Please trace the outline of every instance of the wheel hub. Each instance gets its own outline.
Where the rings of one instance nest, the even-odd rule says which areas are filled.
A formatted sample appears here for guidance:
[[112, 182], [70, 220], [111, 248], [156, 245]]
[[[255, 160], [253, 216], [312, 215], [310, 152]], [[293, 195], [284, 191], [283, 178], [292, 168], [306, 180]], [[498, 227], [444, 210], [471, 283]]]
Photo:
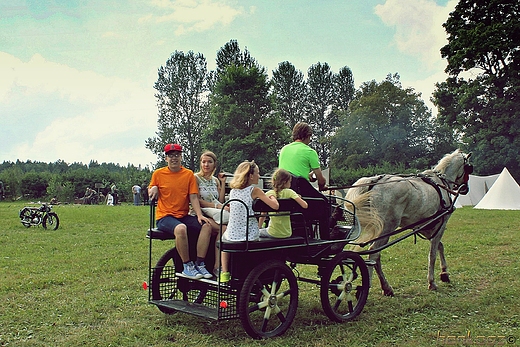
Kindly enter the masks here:
[[275, 295], [271, 295], [268, 300], [268, 303], [269, 307], [274, 308], [277, 304], [277, 299]]

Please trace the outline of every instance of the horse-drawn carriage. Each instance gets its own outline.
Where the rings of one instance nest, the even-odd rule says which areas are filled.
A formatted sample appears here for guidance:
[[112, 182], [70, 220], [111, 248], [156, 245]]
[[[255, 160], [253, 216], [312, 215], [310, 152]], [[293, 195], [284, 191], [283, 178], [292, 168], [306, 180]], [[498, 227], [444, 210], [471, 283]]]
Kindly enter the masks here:
[[[315, 198], [302, 196], [310, 206], [305, 211], [291, 200], [279, 200], [281, 206], [275, 212], [260, 201], [255, 201], [253, 208], [255, 213], [247, 218], [256, 218], [267, 212], [290, 215], [294, 235], [285, 239], [261, 239], [257, 241], [225, 242], [220, 238], [215, 240], [219, 250], [231, 254], [231, 281], [222, 284], [219, 279], [190, 279], [182, 275], [182, 263], [175, 247], [169, 249], [154, 265], [152, 248], [155, 240], [166, 240], [172, 237], [155, 228], [153, 202], [150, 208], [150, 227], [147, 234], [150, 240], [148, 293], [149, 302], [165, 313], [183, 312], [215, 320], [240, 319], [244, 329], [252, 338], [268, 338], [283, 334], [290, 326], [295, 317], [298, 305], [298, 281], [319, 285], [321, 305], [326, 315], [335, 322], [346, 322], [361, 314], [369, 293], [371, 268], [375, 267], [385, 294], [394, 295], [382, 272], [379, 257], [380, 251], [412, 235], [422, 234], [431, 241], [429, 280], [430, 289], [435, 289], [432, 265], [438, 250], [441, 256], [442, 280], [447, 281], [446, 265], [440, 240], [447, 221], [454, 209], [455, 200], [467, 181], [471, 168], [468, 162], [469, 156], [457, 151], [442, 159], [433, 171], [413, 176], [374, 177], [360, 180], [350, 189], [346, 198], [332, 195]], [[413, 200], [436, 199], [434, 204], [424, 202], [417, 211], [411, 211], [411, 207], [401, 207], [404, 195]], [[303, 277], [298, 270], [298, 265], [314, 265], [318, 268], [314, 278]], [[384, 209], [390, 185], [396, 186], [395, 204]], [[370, 245], [368, 249], [359, 251], [343, 250], [348, 245], [364, 247]], [[211, 270], [214, 254], [208, 252], [205, 263]], [[196, 240], [189, 240], [191, 256], [195, 255]], [[374, 189], [381, 182], [387, 182], [385, 190]], [[373, 230], [369, 239], [359, 237], [369, 230]], [[390, 242], [390, 236], [409, 231]], [[331, 220], [325, 224], [323, 215]], [[369, 255], [369, 259], [363, 259], [361, 255]]]

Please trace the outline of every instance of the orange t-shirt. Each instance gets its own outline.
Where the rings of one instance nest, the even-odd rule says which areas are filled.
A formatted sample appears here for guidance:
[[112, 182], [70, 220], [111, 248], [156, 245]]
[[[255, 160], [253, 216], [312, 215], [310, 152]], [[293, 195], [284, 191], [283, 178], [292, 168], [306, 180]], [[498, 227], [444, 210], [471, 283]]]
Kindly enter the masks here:
[[163, 167], [153, 172], [149, 187], [158, 186], [159, 193], [155, 217], [158, 220], [168, 215], [170, 215], [176, 218], [181, 218], [187, 215], [189, 211], [189, 194], [199, 194], [197, 180], [192, 171], [183, 167], [179, 172], [173, 172], [167, 167]]

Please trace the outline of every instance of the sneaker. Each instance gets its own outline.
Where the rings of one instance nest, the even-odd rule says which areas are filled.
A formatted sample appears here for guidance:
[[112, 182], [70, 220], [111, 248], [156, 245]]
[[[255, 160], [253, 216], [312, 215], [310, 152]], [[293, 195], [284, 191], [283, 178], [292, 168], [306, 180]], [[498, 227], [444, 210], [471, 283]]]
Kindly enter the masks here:
[[220, 282], [222, 283], [226, 283], [230, 281], [231, 277], [230, 272], [221, 272], [220, 275]]
[[189, 262], [184, 264], [184, 269], [182, 272], [183, 275], [189, 278], [194, 279], [199, 279], [203, 277], [203, 276], [197, 269], [195, 265], [192, 261]]
[[205, 267], [205, 263], [203, 262], [202, 261], [199, 265], [195, 265], [196, 270], [203, 276], [201, 277], [208, 279], [213, 277], [213, 276], [210, 272], [209, 273]]

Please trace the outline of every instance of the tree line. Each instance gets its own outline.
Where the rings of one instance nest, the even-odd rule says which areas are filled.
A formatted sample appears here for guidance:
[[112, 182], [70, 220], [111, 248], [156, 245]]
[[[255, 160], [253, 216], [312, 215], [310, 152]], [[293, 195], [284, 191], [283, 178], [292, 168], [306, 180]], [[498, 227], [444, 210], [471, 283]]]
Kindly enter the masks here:
[[18, 160], [14, 162], [6, 161], [0, 164], [0, 199], [12, 200], [21, 199], [35, 199], [47, 201], [55, 197], [61, 202], [71, 203], [80, 198], [84, 197], [88, 187], [106, 196], [110, 191], [111, 187], [115, 184], [117, 188], [119, 200], [123, 202], [127, 201], [131, 202], [133, 197], [131, 187], [135, 185], [148, 185], [151, 175], [151, 171], [130, 165], [126, 167], [111, 163], [98, 163], [92, 160], [89, 164], [77, 163], [69, 164], [61, 160], [51, 163], [36, 162], [30, 161], [22, 162]]

